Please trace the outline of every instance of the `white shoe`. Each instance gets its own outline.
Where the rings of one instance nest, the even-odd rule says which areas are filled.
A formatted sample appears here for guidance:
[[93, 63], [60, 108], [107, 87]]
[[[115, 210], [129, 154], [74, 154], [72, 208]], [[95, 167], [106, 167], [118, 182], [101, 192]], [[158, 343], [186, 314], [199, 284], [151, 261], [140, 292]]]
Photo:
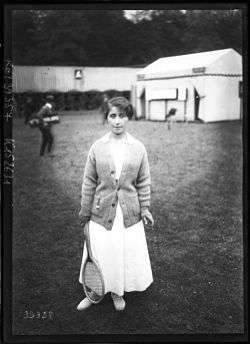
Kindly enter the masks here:
[[78, 304], [77, 309], [79, 311], [80, 311], [84, 310], [88, 308], [93, 304], [92, 302], [87, 299], [89, 298], [85, 298]]
[[117, 311], [121, 311], [125, 309], [126, 304], [124, 299], [122, 299], [124, 298], [113, 293], [111, 293], [111, 297], [113, 301], [114, 306]]

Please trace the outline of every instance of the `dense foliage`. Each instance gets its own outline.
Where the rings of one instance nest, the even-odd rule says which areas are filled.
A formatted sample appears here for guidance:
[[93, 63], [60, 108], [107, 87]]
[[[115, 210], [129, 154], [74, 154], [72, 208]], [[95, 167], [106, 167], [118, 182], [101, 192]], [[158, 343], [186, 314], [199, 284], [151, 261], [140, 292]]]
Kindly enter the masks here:
[[238, 10], [189, 10], [185, 12], [178, 10], [138, 11], [134, 16], [134, 20], [130, 20], [125, 17], [123, 10], [14, 10], [13, 14], [13, 63], [21, 65], [71, 65], [104, 66], [119, 66], [148, 64], [160, 57], [177, 55], [218, 49], [233, 48], [241, 54], [242, 46], [242, 12]]

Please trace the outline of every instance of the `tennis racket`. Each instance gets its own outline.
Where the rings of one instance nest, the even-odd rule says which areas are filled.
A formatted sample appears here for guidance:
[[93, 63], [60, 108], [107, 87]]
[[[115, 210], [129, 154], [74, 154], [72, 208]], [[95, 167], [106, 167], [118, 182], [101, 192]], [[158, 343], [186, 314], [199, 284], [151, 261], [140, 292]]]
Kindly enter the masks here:
[[[60, 119], [59, 116], [55, 115], [54, 116], [48, 117], [44, 117], [43, 120], [45, 123], [56, 124], [60, 123]], [[30, 127], [33, 128], [37, 128], [39, 126], [40, 122], [41, 121], [37, 118], [33, 118], [35, 119], [32, 119], [28, 122]]]
[[94, 258], [92, 254], [90, 242], [89, 229], [89, 222], [87, 222], [85, 226], [85, 234], [87, 253], [87, 258], [85, 262], [82, 270], [82, 274], [83, 288], [87, 298], [93, 303], [97, 304], [102, 300], [105, 294], [104, 280], [100, 269], [97, 262]]
[[43, 121], [47, 123], [56, 124], [60, 123], [60, 119], [58, 115], [54, 115], [50, 117], [47, 117], [43, 118]]

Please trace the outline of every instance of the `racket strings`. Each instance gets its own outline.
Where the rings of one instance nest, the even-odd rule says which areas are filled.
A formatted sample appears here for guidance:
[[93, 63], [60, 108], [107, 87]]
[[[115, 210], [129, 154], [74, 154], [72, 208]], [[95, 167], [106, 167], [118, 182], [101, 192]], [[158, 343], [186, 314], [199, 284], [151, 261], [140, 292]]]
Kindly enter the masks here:
[[99, 296], [99, 297], [103, 295], [103, 283], [101, 274], [98, 269], [96, 265], [92, 262], [87, 262], [85, 267], [84, 276], [84, 282], [87, 290], [91, 295], [93, 298], [93, 294], [98, 294], [95, 296]]

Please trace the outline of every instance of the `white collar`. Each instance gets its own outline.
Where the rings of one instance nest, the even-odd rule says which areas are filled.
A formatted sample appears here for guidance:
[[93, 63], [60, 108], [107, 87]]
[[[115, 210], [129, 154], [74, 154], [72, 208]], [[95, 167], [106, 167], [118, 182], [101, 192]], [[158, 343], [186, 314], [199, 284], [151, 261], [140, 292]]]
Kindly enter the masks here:
[[[126, 138], [125, 142], [126, 142], [130, 144], [132, 144], [135, 140], [132, 135], [130, 135], [127, 131], [126, 133]], [[110, 138], [111, 132], [108, 132], [107, 134], [103, 136], [100, 140], [102, 141], [100, 142], [106, 143], [110, 141]]]

